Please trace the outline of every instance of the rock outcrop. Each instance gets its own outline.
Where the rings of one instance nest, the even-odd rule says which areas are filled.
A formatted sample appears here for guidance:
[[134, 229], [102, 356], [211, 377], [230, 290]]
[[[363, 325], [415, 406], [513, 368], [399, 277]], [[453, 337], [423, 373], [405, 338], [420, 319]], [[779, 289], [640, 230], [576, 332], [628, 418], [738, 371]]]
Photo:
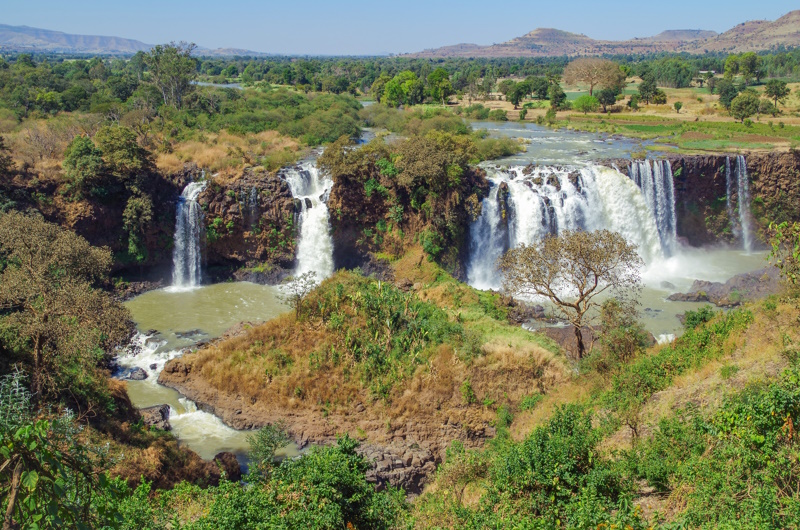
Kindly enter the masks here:
[[296, 207], [288, 184], [276, 174], [248, 169], [237, 178], [224, 180], [213, 176], [208, 178], [209, 184], [197, 200], [205, 212], [206, 229], [206, 260], [212, 279], [223, 279], [231, 277], [261, 283], [278, 283], [294, 265], [296, 238]]
[[143, 424], [162, 430], [171, 430], [171, 426], [169, 422], [170, 406], [165, 404], [144, 408], [139, 410]]
[[720, 307], [734, 307], [746, 302], [764, 298], [770, 295], [780, 293], [783, 288], [779, 269], [773, 266], [756, 271], [737, 275], [723, 283], [698, 280], [694, 281], [688, 293], [676, 293], [669, 296], [668, 301], [710, 302]]

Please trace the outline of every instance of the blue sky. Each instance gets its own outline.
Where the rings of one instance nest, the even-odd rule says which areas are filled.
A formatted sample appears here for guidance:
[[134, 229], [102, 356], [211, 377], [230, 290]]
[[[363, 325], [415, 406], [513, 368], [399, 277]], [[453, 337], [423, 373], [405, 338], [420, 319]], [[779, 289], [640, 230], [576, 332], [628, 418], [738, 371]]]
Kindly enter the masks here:
[[3, 0], [0, 23], [29, 26], [80, 34], [111, 35], [136, 39], [152, 44], [178, 40], [192, 41], [209, 48], [232, 47], [272, 53], [336, 55], [401, 53], [463, 42], [486, 44], [502, 42], [540, 27], [553, 27], [602, 39], [618, 40], [654, 35], [666, 29], [709, 29], [722, 32], [745, 20], [760, 19], [773, 20], [800, 6], [796, 0], [718, 0], [606, 1], [600, 0], [540, 1], [522, 0], [445, 2], [434, 0], [369, 1], [269, 0], [186, 1], [182, 0]]

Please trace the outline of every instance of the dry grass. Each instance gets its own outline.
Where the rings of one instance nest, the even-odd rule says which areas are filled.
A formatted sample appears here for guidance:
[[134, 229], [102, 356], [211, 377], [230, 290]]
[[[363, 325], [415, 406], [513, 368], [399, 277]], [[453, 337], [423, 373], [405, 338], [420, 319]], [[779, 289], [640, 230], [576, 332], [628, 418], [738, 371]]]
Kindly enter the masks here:
[[239, 172], [243, 167], [263, 165], [267, 170], [274, 170], [296, 161], [302, 154], [301, 145], [295, 140], [281, 135], [275, 131], [268, 131], [244, 136], [234, 135], [222, 130], [219, 134], [209, 134], [198, 140], [190, 140], [176, 144], [169, 153], [158, 154], [156, 161], [157, 167], [164, 172], [173, 173], [181, 170], [186, 163], [192, 162], [215, 173], [219, 172], [224, 176], [229, 176]]

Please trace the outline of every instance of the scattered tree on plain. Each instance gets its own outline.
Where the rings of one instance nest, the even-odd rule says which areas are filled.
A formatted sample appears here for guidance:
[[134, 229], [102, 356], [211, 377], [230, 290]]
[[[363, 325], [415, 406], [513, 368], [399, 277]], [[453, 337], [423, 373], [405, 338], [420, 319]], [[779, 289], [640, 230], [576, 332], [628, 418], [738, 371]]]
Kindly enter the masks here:
[[578, 58], [571, 62], [565, 67], [563, 75], [564, 81], [570, 85], [574, 85], [578, 83], [584, 83], [589, 85], [589, 95], [592, 96], [595, 87], [598, 86], [609, 88], [617, 87], [624, 83], [625, 75], [616, 63], [609, 60], [595, 57]]
[[581, 331], [591, 318], [589, 312], [601, 307], [596, 296], [607, 292], [622, 300], [627, 300], [638, 291], [640, 283], [640, 268], [644, 265], [634, 246], [627, 242], [620, 234], [606, 230], [601, 230], [593, 232], [568, 231], [558, 236], [551, 236], [531, 246], [523, 246], [510, 250], [501, 258], [499, 267], [504, 276], [504, 289], [510, 294], [524, 297], [541, 296], [548, 298], [565, 319], [574, 326], [578, 359], [582, 358], [586, 351]]
[[782, 105], [790, 93], [790, 89], [788, 87], [786, 82], [776, 79], [768, 80], [765, 86], [765, 94], [768, 98], [772, 99], [776, 108], [777, 108], [779, 101]]

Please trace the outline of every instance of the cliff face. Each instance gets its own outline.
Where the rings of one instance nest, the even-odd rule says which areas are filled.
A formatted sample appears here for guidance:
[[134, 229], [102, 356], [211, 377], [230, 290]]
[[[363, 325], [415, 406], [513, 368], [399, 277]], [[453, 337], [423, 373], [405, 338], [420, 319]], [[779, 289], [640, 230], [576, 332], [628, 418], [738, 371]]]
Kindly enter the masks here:
[[209, 184], [197, 200], [205, 212], [206, 230], [206, 261], [212, 276], [223, 277], [234, 273], [235, 278], [271, 283], [279, 281], [294, 264], [296, 240], [296, 207], [288, 184], [275, 174], [247, 170], [237, 178], [224, 181], [214, 177], [209, 177]]
[[[701, 246], [719, 243], [732, 243], [735, 239], [735, 229], [738, 225], [738, 188], [735, 175], [736, 155], [701, 155], [697, 156], [668, 156], [673, 171], [678, 236], [684, 238], [691, 246]], [[748, 174], [751, 199], [751, 214], [757, 230], [757, 246], [766, 247], [766, 229], [771, 221], [800, 221], [800, 153], [796, 152], [752, 153], [745, 157]], [[734, 219], [730, 218], [727, 205], [727, 191], [726, 158], [730, 162], [731, 195]], [[628, 173], [628, 161], [615, 161], [624, 173]]]
[[[47, 220], [74, 231], [95, 246], [108, 247], [114, 254], [113, 271], [138, 274], [144, 271], [169, 267], [175, 221], [175, 207], [180, 188], [180, 176], [172, 178], [154, 172], [137, 177], [137, 192], [123, 186], [108, 186], [103, 194], [81, 196], [74, 193], [65, 182], [58, 179], [41, 180], [22, 172], [2, 179], [0, 183], [0, 202], [3, 210], [8, 209], [26, 210], [38, 212]], [[149, 220], [137, 224], [136, 235], [139, 248], [138, 258], [130, 253], [130, 234], [125, 222], [125, 212], [131, 198], [141, 198], [151, 206]]]

